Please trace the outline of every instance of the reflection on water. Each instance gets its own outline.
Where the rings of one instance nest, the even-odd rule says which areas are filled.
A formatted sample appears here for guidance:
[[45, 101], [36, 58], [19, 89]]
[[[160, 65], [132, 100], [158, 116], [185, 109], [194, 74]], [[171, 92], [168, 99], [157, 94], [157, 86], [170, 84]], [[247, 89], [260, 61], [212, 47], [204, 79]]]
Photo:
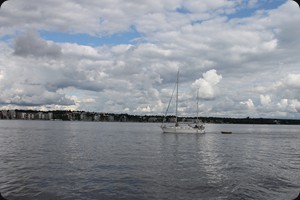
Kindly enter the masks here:
[[[203, 135], [185, 134], [162, 134], [158, 124], [124, 123], [63, 122], [45, 121], [0, 121], [0, 158], [2, 162], [0, 166], [0, 192], [9, 199], [124, 199], [228, 199], [232, 200], [245, 199], [291, 199], [296, 196], [300, 189], [300, 157], [298, 126], [237, 125], [219, 125], [207, 124], [207, 133]], [[233, 135], [224, 135], [219, 133], [223, 130], [232, 131]]]

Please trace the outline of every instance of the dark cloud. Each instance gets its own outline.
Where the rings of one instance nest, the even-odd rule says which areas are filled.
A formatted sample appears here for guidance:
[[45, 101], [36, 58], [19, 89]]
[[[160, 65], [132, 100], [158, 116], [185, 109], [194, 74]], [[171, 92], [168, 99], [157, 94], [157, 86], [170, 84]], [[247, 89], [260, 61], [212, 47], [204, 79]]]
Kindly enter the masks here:
[[103, 91], [104, 87], [100, 84], [96, 82], [92, 82], [84, 80], [75, 80], [69, 79], [66, 77], [64, 78], [66, 79], [55, 82], [47, 83], [47, 87], [46, 85], [47, 90], [52, 91], [57, 91], [57, 90], [66, 88], [70, 87], [82, 90], [92, 91], [97, 92]]
[[53, 44], [48, 43], [44, 40], [40, 38], [38, 34], [35, 32], [31, 31], [23, 35], [22, 35], [15, 39], [14, 54], [20, 56], [25, 56], [44, 57], [57, 58], [61, 56], [62, 52], [60, 46]]

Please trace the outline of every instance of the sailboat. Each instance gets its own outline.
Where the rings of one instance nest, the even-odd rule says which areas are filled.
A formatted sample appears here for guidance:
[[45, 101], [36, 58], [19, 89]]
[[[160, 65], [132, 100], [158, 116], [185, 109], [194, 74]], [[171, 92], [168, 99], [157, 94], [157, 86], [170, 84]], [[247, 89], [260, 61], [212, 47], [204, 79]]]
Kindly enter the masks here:
[[[166, 111], [165, 116], [162, 123], [161, 128], [164, 134], [165, 133], [198, 133], [202, 134], [205, 133], [205, 127], [203, 123], [198, 119], [198, 97], [199, 93], [197, 91], [197, 118], [196, 123], [192, 124], [180, 123], [178, 121], [178, 95], [179, 75], [179, 70], [177, 73], [177, 81], [175, 86], [171, 97]], [[168, 125], [164, 123], [166, 120], [167, 113], [173, 96], [175, 90], [176, 88], [176, 107], [175, 124], [173, 125]]]

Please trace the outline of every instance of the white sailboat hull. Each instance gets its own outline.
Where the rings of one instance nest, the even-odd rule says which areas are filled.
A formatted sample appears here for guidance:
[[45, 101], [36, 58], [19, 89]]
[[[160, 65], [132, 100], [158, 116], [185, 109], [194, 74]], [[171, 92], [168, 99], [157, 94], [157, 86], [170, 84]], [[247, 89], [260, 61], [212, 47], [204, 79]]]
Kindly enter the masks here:
[[164, 134], [165, 133], [186, 133], [199, 134], [203, 134], [205, 133], [205, 129], [203, 128], [196, 128], [188, 126], [163, 126], [161, 127]]

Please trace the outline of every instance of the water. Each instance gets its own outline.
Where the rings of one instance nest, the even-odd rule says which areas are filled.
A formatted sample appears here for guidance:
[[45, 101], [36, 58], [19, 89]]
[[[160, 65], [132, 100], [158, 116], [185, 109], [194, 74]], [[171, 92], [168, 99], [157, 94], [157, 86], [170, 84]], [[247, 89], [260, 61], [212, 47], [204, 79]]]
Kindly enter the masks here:
[[[224, 125], [206, 124], [206, 135], [182, 134], [162, 134], [158, 124], [132, 123], [74, 122], [50, 121], [0, 121], [0, 191], [8, 200], [39, 200], [114, 199], [129, 199], [134, 200], [163, 199], [214, 200], [218, 199], [241, 200], [253, 199], [258, 200], [270, 199], [275, 200], [286, 200], [293, 199], [300, 191], [300, 148], [298, 144], [300, 139], [299, 126], [267, 125]], [[232, 131], [233, 135], [223, 135], [219, 133], [223, 131]]]

